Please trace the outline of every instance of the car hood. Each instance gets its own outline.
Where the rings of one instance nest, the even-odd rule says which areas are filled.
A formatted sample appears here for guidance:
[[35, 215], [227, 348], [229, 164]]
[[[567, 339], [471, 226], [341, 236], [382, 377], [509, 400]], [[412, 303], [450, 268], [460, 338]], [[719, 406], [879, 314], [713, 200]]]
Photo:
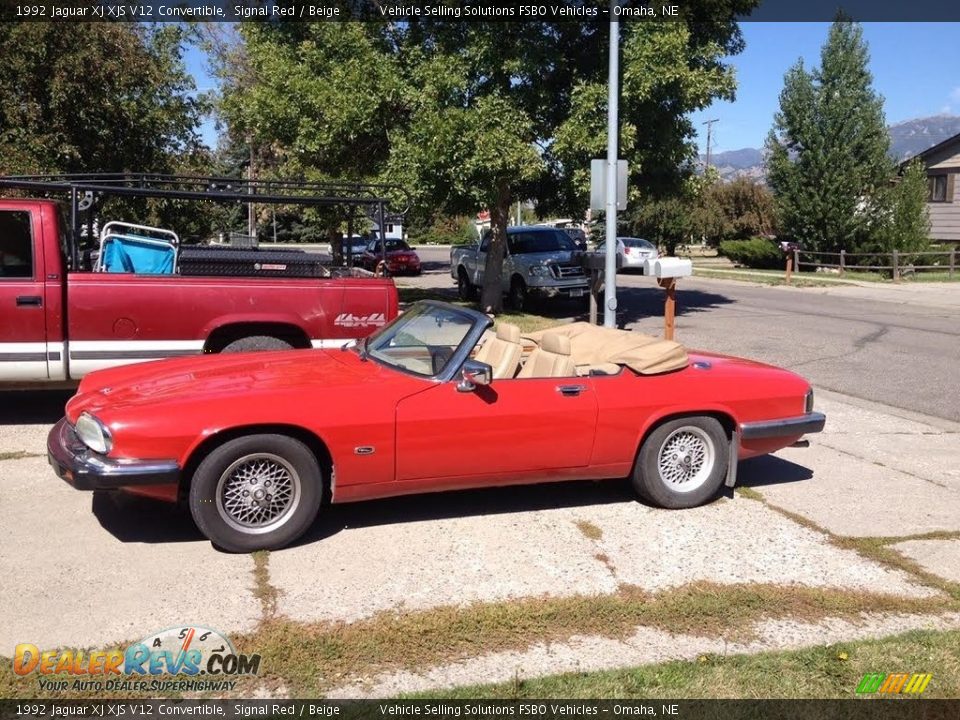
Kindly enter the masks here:
[[326, 390], [380, 381], [383, 373], [396, 374], [371, 361], [361, 361], [353, 351], [335, 350], [309, 350], [224, 354], [156, 361], [98, 371], [85, 377], [78, 388], [78, 394], [67, 404], [67, 417], [73, 423], [82, 411], [96, 412], [107, 406], [112, 410], [134, 406], [156, 406], [165, 402], [189, 402], [199, 404], [225, 397], [244, 396], [252, 400], [259, 395], [286, 391], [297, 392], [312, 386], [321, 386]]

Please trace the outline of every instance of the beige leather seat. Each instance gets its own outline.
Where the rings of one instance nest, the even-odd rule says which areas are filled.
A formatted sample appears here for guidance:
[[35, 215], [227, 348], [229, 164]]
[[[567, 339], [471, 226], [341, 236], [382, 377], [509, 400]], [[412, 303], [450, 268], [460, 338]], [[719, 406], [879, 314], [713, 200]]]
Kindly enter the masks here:
[[556, 377], [576, 377], [576, 368], [571, 355], [571, 342], [568, 336], [557, 333], [544, 333], [541, 338], [539, 347], [533, 351], [518, 374], [517, 378]]
[[518, 326], [501, 322], [497, 328], [495, 336], [488, 339], [477, 352], [474, 359], [480, 362], [488, 364], [493, 368], [493, 379], [513, 378], [519, 365], [522, 352], [522, 346], [520, 342], [521, 333]]

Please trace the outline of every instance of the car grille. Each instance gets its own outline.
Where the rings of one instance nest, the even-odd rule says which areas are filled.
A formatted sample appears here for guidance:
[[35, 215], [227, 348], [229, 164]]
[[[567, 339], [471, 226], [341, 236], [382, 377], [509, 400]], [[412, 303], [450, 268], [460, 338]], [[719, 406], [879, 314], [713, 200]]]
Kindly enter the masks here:
[[558, 279], [566, 279], [581, 278], [585, 276], [584, 271], [582, 266], [578, 264], [553, 264], [550, 266], [554, 276]]

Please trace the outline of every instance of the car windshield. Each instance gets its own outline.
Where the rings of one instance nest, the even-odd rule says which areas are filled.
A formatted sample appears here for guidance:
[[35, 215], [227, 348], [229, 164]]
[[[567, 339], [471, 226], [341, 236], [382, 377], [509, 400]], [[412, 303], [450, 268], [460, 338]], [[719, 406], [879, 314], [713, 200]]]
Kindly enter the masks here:
[[358, 349], [383, 364], [425, 377], [437, 375], [443, 371], [459, 347], [465, 342], [475, 322], [471, 316], [452, 307], [427, 304], [415, 306], [373, 335]]
[[389, 238], [386, 242], [386, 250], [389, 252], [401, 250], [410, 250], [409, 245], [405, 241], [401, 240], [389, 240]]
[[533, 231], [512, 233], [508, 235], [508, 246], [511, 254], [539, 253], [563, 251], [572, 251], [576, 249], [573, 240], [565, 232], [558, 230], [541, 230]]
[[620, 238], [620, 239], [626, 247], [645, 249], [646, 250], [654, 249], [654, 245], [645, 239], [637, 238]]

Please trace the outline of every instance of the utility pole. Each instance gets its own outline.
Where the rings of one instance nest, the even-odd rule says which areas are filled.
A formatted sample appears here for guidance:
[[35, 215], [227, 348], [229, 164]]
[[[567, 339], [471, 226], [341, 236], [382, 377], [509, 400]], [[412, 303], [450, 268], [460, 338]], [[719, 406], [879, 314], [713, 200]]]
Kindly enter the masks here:
[[[248, 138], [250, 153], [248, 173], [248, 191], [251, 195], [254, 194], [253, 182], [255, 179], [255, 155], [252, 140]], [[252, 242], [256, 235], [256, 216], [255, 207], [252, 201], [248, 205], [248, 235]]]
[[713, 124], [719, 121], [719, 119], [712, 119], [702, 123], [707, 126], [707, 137], [706, 158], [705, 169], [711, 167], [711, 151], [712, 129]]
[[[616, 312], [617, 306], [616, 285], [617, 235], [617, 181], [619, 118], [619, 21], [611, 18], [609, 32], [608, 108], [605, 220], [606, 250], [604, 278], [604, 327], [611, 328], [616, 327]], [[610, 17], [616, 18], [615, 9], [618, 0], [610, 0]]]

